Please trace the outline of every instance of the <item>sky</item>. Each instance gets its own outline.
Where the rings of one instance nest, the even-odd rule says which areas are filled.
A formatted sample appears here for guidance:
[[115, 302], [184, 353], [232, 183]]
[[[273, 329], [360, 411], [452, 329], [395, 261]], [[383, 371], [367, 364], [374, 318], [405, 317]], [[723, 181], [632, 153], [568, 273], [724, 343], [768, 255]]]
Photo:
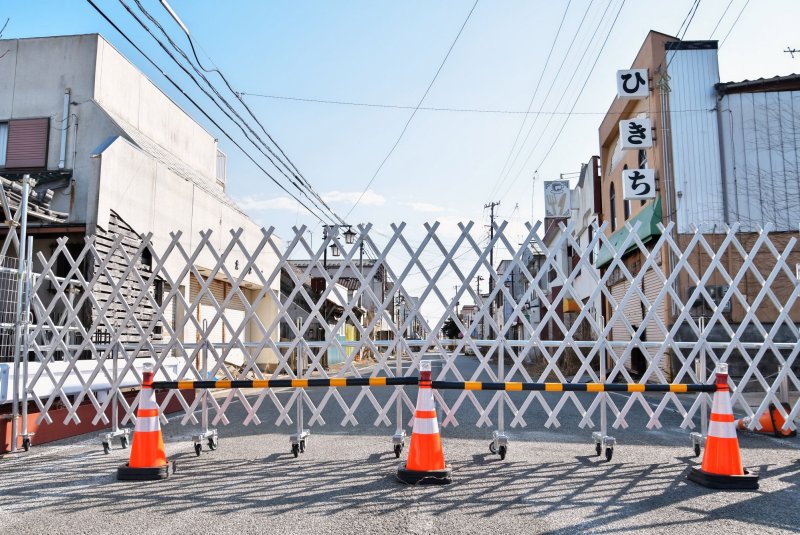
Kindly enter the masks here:
[[[479, 0], [425, 99], [420, 109], [362, 199], [345, 221], [352, 224], [372, 222], [379, 238], [390, 234], [390, 223], [407, 222], [411, 241], [422, 239], [424, 222], [440, 221], [445, 244], [458, 235], [456, 221], [475, 221], [475, 239], [484, 239], [488, 217], [484, 204], [499, 201], [498, 220], [509, 220], [514, 238], [521, 239], [525, 222], [542, 218], [543, 181], [574, 173], [598, 151], [598, 127], [615, 94], [614, 72], [629, 67], [649, 29], [675, 35], [695, 0]], [[391, 149], [432, 80], [474, 4], [474, 0], [340, 1], [249, 1], [171, 0], [170, 4], [190, 30], [202, 59], [220, 68], [289, 157], [338, 214], [347, 214]], [[84, 0], [0, 0], [0, 25], [8, 17], [4, 38], [99, 32], [214, 135], [229, 158], [227, 191], [257, 221], [289, 239], [294, 225], [308, 225], [316, 244], [322, 235], [317, 221], [274, 185], [180, 95]], [[800, 54], [793, 58], [784, 49], [800, 47], [796, 24], [800, 17], [800, 2], [793, 0], [701, 0], [684, 39], [720, 39], [719, 62], [721, 81], [735, 81], [800, 72]], [[143, 49], [195, 95], [200, 94], [116, 0], [97, 0], [98, 5]], [[189, 44], [158, 0], [140, 0], [182, 46]], [[398, 106], [394, 108], [321, 103], [253, 95]], [[578, 113], [525, 115], [527, 110], [533, 94], [532, 111]]]

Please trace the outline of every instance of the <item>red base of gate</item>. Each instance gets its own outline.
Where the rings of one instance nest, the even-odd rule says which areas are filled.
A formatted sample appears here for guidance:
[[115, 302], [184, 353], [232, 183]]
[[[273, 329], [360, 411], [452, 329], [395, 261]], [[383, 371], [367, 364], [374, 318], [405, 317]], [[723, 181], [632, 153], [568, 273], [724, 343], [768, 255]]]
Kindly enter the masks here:
[[[30, 434], [34, 435], [31, 440], [34, 446], [95, 431], [99, 431], [110, 428], [110, 425], [105, 425], [100, 422], [95, 426], [91, 423], [96, 413], [95, 407], [89, 401], [81, 404], [76, 413], [82, 423], [76, 424], [72, 420], [65, 424], [64, 420], [69, 412], [67, 408], [53, 409], [47, 411], [53, 421], [49, 424], [43, 421], [38, 425], [36, 421], [39, 416], [39, 412], [28, 412], [28, 430]], [[0, 416], [0, 454], [7, 453], [11, 450], [12, 431], [10, 407], [3, 407], [3, 412]], [[174, 397], [163, 412], [169, 414], [183, 410], [180, 404]], [[187, 403], [192, 404], [195, 395], [195, 391], [186, 391], [182, 393]], [[136, 390], [125, 393], [126, 402], [131, 403], [137, 394]], [[157, 399], [160, 404], [168, 392], [157, 392]], [[106, 411], [106, 416], [111, 419], [111, 406]], [[120, 408], [119, 421], [124, 417], [124, 410]], [[33, 411], [37, 409], [34, 404], [28, 411]], [[21, 421], [18, 430], [21, 434]], [[21, 450], [21, 437], [18, 446]], [[132, 427], [132, 423], [126, 426]]]

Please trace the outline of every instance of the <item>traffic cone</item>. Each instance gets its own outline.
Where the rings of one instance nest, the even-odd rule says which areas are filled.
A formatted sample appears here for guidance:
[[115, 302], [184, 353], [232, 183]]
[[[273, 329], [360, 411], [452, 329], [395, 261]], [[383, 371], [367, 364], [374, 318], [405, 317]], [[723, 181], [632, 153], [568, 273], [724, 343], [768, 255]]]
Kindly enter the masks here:
[[759, 488], [757, 474], [752, 474], [743, 468], [732, 409], [728, 384], [728, 364], [719, 364], [716, 376], [716, 385], [717, 389], [714, 394], [706, 444], [701, 468], [693, 467], [688, 475], [689, 479], [701, 485], [711, 488], [729, 490], [754, 490]]
[[[768, 409], [760, 418], [759, 421], [761, 428], [751, 430], [755, 432], [772, 434], [776, 437], [781, 438], [794, 437], [797, 433], [795, 429], [784, 430], [783, 427], [785, 420], [776, 407], [771, 403]], [[737, 426], [739, 430], [747, 430], [754, 417], [748, 416], [737, 421]], [[792, 409], [788, 404], [783, 403], [783, 407], [787, 413]]]
[[412, 433], [407, 462], [399, 466], [397, 476], [401, 482], [409, 484], [451, 484], [451, 468], [445, 464], [431, 384], [431, 361], [421, 361], [420, 368], [419, 390]]
[[140, 401], [137, 413], [137, 419], [132, 441], [130, 459], [128, 463], [118, 468], [117, 480], [132, 480], [137, 481], [166, 479], [169, 475], [171, 467], [174, 472], [174, 464], [167, 460], [159, 418], [159, 411], [152, 386], [153, 376], [152, 364], [148, 363], [144, 367]]

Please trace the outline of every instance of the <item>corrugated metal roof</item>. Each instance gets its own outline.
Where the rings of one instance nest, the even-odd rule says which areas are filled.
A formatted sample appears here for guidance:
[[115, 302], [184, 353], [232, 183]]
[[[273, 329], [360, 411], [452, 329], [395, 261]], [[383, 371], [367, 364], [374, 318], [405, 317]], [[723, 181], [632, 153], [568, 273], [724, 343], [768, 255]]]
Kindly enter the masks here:
[[715, 87], [719, 93], [753, 92], [778, 91], [787, 91], [800, 90], [800, 74], [793, 73], [788, 75], [776, 76], [769, 78], [761, 78], [753, 80], [745, 80], [738, 82], [717, 83]]

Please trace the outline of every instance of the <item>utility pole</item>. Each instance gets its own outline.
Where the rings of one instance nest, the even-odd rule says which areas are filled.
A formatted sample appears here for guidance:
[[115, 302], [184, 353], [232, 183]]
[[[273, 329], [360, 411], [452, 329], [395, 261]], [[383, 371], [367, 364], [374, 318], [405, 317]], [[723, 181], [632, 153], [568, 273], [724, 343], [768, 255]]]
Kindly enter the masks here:
[[[490, 253], [490, 258], [489, 263], [493, 270], [494, 266], [494, 246], [493, 242], [494, 234], [495, 208], [500, 205], [500, 201], [495, 202], [491, 202], [485, 205], [484, 208], [490, 208], [490, 223], [489, 227], [490, 231], [490, 242], [491, 246]], [[489, 294], [491, 295], [494, 288], [494, 277], [489, 276]], [[494, 318], [494, 313], [495, 303], [493, 298], [490, 303], [490, 317]], [[492, 330], [490, 326], [489, 332], [491, 339], [492, 334]]]

